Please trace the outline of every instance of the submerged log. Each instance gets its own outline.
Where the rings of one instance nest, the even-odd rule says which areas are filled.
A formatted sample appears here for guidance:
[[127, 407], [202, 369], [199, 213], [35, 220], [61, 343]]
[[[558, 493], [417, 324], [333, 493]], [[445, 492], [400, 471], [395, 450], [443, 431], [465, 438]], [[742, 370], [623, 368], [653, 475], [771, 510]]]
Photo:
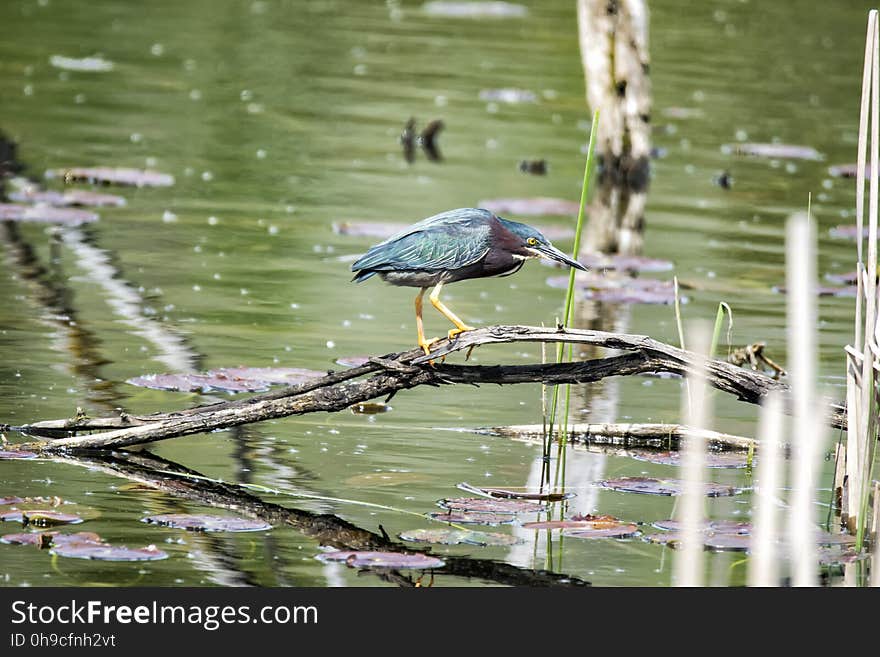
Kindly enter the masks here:
[[[709, 430], [695, 429], [679, 424], [649, 423], [579, 423], [567, 426], [567, 439], [574, 444], [664, 448], [678, 445], [682, 439], [695, 435], [704, 438], [710, 446], [727, 449], [747, 450], [758, 445], [756, 439]], [[544, 433], [544, 426], [535, 424], [492, 427], [482, 431], [489, 434], [528, 439], [541, 439]]]
[[[20, 426], [0, 425], [0, 431], [12, 430], [49, 439], [20, 446], [31, 450], [54, 451], [122, 448], [180, 436], [210, 432], [259, 421], [321, 411], [333, 413], [376, 398], [390, 397], [399, 391], [422, 385], [438, 386], [459, 383], [492, 383], [501, 385], [519, 383], [570, 384], [592, 382], [613, 376], [666, 372], [685, 376], [703, 357], [644, 336], [588, 330], [518, 326], [494, 326], [466, 332], [454, 340], [440, 340], [429, 358], [418, 349], [371, 359], [365, 365], [338, 372], [297, 385], [244, 399], [154, 415], [90, 419], [79, 414], [71, 420], [53, 420]], [[483, 345], [516, 342], [557, 342], [595, 346], [630, 352], [574, 363], [488, 366], [444, 364], [439, 360], [452, 353]], [[706, 362], [708, 380], [711, 385], [744, 401], [758, 404], [772, 389], [788, 394], [788, 386], [761, 373], [745, 370], [719, 359]], [[840, 405], [832, 407], [829, 421], [832, 427], [846, 427], [845, 410]]]

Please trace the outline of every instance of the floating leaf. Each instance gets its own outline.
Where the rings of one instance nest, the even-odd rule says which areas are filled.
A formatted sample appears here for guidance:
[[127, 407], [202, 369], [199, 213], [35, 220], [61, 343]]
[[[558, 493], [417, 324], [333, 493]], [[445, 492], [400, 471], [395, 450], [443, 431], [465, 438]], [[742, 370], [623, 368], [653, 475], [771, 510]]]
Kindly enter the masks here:
[[368, 364], [370, 356], [351, 356], [349, 357], [341, 357], [336, 359], [335, 363], [344, 367], [358, 367]]
[[746, 551], [750, 549], [752, 538], [749, 534], [723, 533], [708, 533], [704, 539], [704, 547], [717, 551]]
[[264, 521], [232, 516], [219, 516], [199, 514], [163, 514], [142, 518], [143, 522], [179, 529], [184, 529], [192, 531], [219, 532], [248, 532], [269, 530], [272, 526]]
[[459, 18], [522, 18], [528, 16], [528, 10], [526, 6], [500, 1], [486, 1], [468, 2], [435, 0], [425, 3], [422, 8], [423, 12], [429, 16], [436, 17]]
[[0, 542], [8, 544], [27, 545], [31, 545], [43, 548], [60, 545], [73, 542], [80, 543], [91, 543], [102, 544], [103, 542], [100, 536], [92, 532], [79, 532], [70, 534], [53, 531], [46, 532], [37, 532], [6, 534], [0, 538]]
[[[516, 198], [483, 200], [479, 202], [478, 207], [487, 209], [497, 214], [508, 214], [524, 216], [576, 216], [579, 211], [579, 204], [569, 200], [543, 197], [535, 198]], [[541, 231], [550, 239], [554, 239], [543, 230]]]
[[175, 182], [174, 177], [169, 174], [153, 171], [128, 168], [97, 167], [93, 168], [76, 168], [48, 170], [45, 174], [47, 178], [60, 178], [66, 182], [81, 181], [90, 183], [111, 184], [140, 187], [163, 187], [172, 186]]
[[486, 547], [499, 547], [516, 545], [524, 542], [520, 539], [511, 535], [492, 532], [472, 531], [467, 531], [464, 536], [462, 542], [468, 544]]
[[255, 381], [237, 380], [226, 377], [216, 377], [203, 374], [151, 374], [129, 379], [125, 382], [140, 387], [179, 392], [201, 392], [206, 393], [214, 391], [237, 392], [255, 392], [267, 389], [270, 385], [261, 381]]
[[0, 203], [0, 220], [6, 221], [27, 222], [50, 223], [69, 225], [78, 225], [99, 220], [99, 215], [88, 211], [39, 205], [10, 204]]
[[0, 450], [0, 460], [9, 459], [9, 460], [22, 459], [33, 459], [38, 457], [37, 453], [21, 450], [7, 449], [5, 450]]
[[12, 496], [7, 497], [0, 497], [0, 506], [7, 505], [18, 504], [23, 502], [24, 500], [23, 498]]
[[843, 285], [854, 285], [857, 283], [858, 275], [856, 271], [852, 271], [841, 274], [825, 273], [825, 279], [833, 283]]
[[[855, 225], [839, 225], [829, 229], [830, 236], [835, 238], [858, 239], [859, 235], [858, 227]], [[862, 231], [861, 236], [863, 239], [869, 237], [869, 229], [866, 225]]]
[[579, 256], [579, 261], [590, 269], [597, 270], [608, 270], [628, 272], [658, 272], [669, 271], [674, 268], [674, 263], [668, 260], [656, 259], [633, 255], [610, 255], [590, 253]]
[[[842, 287], [818, 286], [814, 286], [815, 293], [819, 296], [827, 296], [851, 298], [856, 296], [858, 287], [854, 286]], [[785, 286], [774, 286], [772, 291], [783, 294], [787, 294], [787, 290]]]
[[[668, 496], [676, 496], [681, 494], [683, 483], [676, 479], [661, 479], [646, 477], [622, 477], [622, 478], [599, 481], [597, 485], [617, 491]], [[710, 497], [735, 495], [737, 491], [735, 487], [709, 482], [704, 483], [705, 494]]]
[[316, 559], [325, 562], [342, 562], [351, 567], [369, 567], [402, 569], [415, 568], [419, 569], [438, 568], [446, 565], [442, 559], [421, 554], [413, 554], [394, 552], [368, 551], [337, 551], [317, 555]]
[[822, 565], [829, 565], [848, 564], [867, 559], [871, 556], [867, 550], [860, 553], [851, 549], [841, 550], [834, 548], [823, 547], [817, 550], [818, 561]]
[[464, 542], [464, 538], [469, 532], [462, 530], [447, 528], [438, 528], [436, 529], [415, 529], [402, 532], [398, 535], [400, 539], [405, 541], [451, 545], [455, 545]]
[[51, 66], [65, 70], [83, 72], [107, 72], [113, 70], [114, 66], [113, 62], [106, 60], [99, 56], [80, 58], [74, 58], [57, 55], [52, 55], [49, 60]]
[[278, 384], [291, 385], [302, 383], [325, 376], [326, 372], [300, 368], [244, 367], [235, 367], [231, 368], [221, 368], [205, 372], [207, 376], [247, 383], [256, 382], [274, 385]]
[[[724, 469], [743, 468], [748, 465], [748, 455], [732, 452], [721, 452], [711, 451], [704, 454], [704, 467]], [[630, 450], [626, 453], [634, 459], [663, 465], [672, 465], [677, 466], [681, 465], [681, 452], [675, 451], [635, 450]]]
[[107, 544], [86, 541], [82, 542], [71, 541], [50, 548], [50, 554], [64, 557], [108, 561], [145, 561], [160, 560], [168, 558], [168, 554], [152, 545], [142, 548], [134, 548], [120, 547]]
[[[841, 164], [837, 165], [833, 165], [828, 168], [828, 173], [833, 177], [856, 178], [858, 169], [857, 164]], [[870, 178], [871, 173], [871, 168], [869, 164], [866, 164], [865, 169], [865, 175], [866, 179]]]
[[532, 103], [536, 103], [538, 100], [537, 96], [531, 91], [513, 88], [502, 88], [498, 89], [485, 89], [480, 91], [479, 96], [480, 100], [491, 102], [500, 102], [509, 104]]
[[82, 522], [83, 520], [79, 515], [63, 513], [51, 510], [39, 510], [15, 510], [7, 512], [0, 512], [0, 521], [11, 522], [19, 522], [25, 525], [32, 525], [38, 527], [45, 527], [64, 524], [77, 524]]
[[660, 532], [662, 533], [657, 533], [645, 535], [642, 537], [645, 541], [657, 544], [668, 545], [675, 548], [681, 539], [679, 532]]
[[740, 144], [727, 145], [723, 148], [731, 150], [737, 154], [769, 158], [792, 159], [821, 160], [825, 157], [815, 149], [807, 146], [771, 143], [738, 143]]
[[82, 190], [70, 190], [63, 193], [55, 191], [48, 191], [40, 189], [29, 188], [23, 190], [12, 192], [8, 194], [9, 199], [16, 202], [35, 204], [42, 204], [54, 206], [121, 207], [126, 205], [126, 198], [119, 196]]
[[856, 537], [848, 534], [840, 533], [831, 533], [823, 531], [816, 532], [815, 538], [817, 545], [824, 545], [828, 546], [832, 545], [845, 546], [855, 545], [856, 541]]
[[477, 524], [494, 526], [495, 525], [511, 523], [515, 520], [515, 515], [511, 514], [484, 512], [473, 512], [451, 511], [436, 512], [427, 514], [427, 517], [438, 521], [461, 524]]
[[439, 500], [438, 505], [444, 508], [460, 511], [473, 512], [512, 513], [535, 513], [545, 511], [547, 507], [538, 503], [511, 499], [489, 498], [454, 498]]
[[638, 529], [637, 525], [633, 523], [602, 521], [594, 521], [589, 527], [569, 529], [563, 533], [566, 536], [591, 539], [596, 538], [624, 538], [632, 536], [637, 533]]
[[[700, 527], [702, 531], [711, 531], [716, 533], [749, 534], [752, 529], [751, 523], [741, 521], [725, 520], [705, 520], [700, 523]], [[652, 525], [660, 529], [675, 531], [679, 531], [683, 528], [681, 521], [669, 519], [670, 520], [653, 521]]]

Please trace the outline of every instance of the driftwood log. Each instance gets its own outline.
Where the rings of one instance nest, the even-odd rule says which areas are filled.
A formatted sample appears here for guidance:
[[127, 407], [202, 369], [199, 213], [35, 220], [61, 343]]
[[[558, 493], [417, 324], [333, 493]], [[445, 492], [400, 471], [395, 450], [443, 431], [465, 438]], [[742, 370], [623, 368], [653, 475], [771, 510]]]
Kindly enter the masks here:
[[[457, 383], [501, 385], [519, 383], [572, 384], [593, 382], [612, 376], [666, 372], [685, 376], [702, 357], [642, 335], [622, 334], [601, 331], [520, 326], [494, 326], [466, 332], [453, 341], [440, 340], [429, 358], [417, 349], [370, 359], [368, 363], [304, 383], [244, 399], [202, 406], [179, 411], [142, 416], [123, 414], [116, 417], [90, 418], [79, 415], [75, 418], [35, 422], [24, 426], [0, 425], [0, 430], [17, 431], [43, 439], [22, 445], [26, 449], [55, 452], [71, 450], [116, 449], [197, 433], [204, 433], [265, 420], [320, 411], [333, 412], [377, 398], [389, 398], [399, 391], [422, 385], [440, 386]], [[556, 364], [507, 365], [454, 365], [441, 362], [448, 354], [478, 346], [517, 342], [557, 342], [596, 346], [627, 352], [587, 361]], [[746, 402], [759, 403], [772, 389], [788, 394], [788, 386], [763, 374], [743, 369], [719, 360], [710, 360], [706, 363], [708, 383]], [[846, 428], [845, 408], [833, 404], [829, 416], [830, 425], [840, 428]]]

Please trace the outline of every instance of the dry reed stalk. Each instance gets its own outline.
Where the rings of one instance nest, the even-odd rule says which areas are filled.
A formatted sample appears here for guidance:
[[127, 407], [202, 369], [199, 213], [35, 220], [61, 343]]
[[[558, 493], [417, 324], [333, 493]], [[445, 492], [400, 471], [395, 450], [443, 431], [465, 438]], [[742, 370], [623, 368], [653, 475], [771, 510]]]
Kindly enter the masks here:
[[816, 396], [814, 388], [816, 377], [816, 276], [815, 229], [807, 215], [799, 214], [790, 218], [787, 225], [786, 252], [786, 284], [789, 291], [787, 309], [789, 364], [793, 403], [792, 433], [794, 446], [794, 458], [792, 480], [792, 499], [788, 527], [788, 547], [793, 559], [792, 583], [796, 586], [813, 586], [817, 584], [818, 562], [814, 541], [814, 493], [823, 436], [817, 423]]
[[778, 546], [779, 531], [778, 492], [784, 483], [782, 454], [783, 444], [782, 437], [784, 428], [783, 403], [781, 396], [777, 393], [771, 393], [761, 408], [759, 419], [758, 439], [761, 446], [761, 455], [757, 466], [755, 494], [754, 522], [751, 555], [748, 568], [748, 585], [754, 587], [768, 587], [779, 586]]
[[[704, 478], [706, 442], [705, 434], [698, 431], [683, 437], [681, 474], [684, 481], [680, 505], [680, 517], [682, 524], [680, 548], [676, 553], [673, 574], [673, 580], [677, 587], [701, 587], [704, 582], [704, 545], [702, 525], [705, 517], [705, 493]], [[694, 429], [704, 429], [710, 416], [711, 396], [707, 395], [706, 367], [705, 360], [698, 359], [688, 374], [686, 385], [682, 390], [682, 414], [686, 419], [686, 425]], [[710, 332], [708, 326], [702, 323], [694, 323], [689, 328], [689, 340], [695, 350], [694, 354], [707, 355], [710, 342]]]

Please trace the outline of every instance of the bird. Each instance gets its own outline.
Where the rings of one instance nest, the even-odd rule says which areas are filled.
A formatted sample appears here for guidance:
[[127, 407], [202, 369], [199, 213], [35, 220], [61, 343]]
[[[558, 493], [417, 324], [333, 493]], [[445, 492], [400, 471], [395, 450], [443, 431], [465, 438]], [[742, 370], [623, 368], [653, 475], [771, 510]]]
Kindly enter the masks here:
[[517, 272], [528, 259], [545, 258], [587, 272], [587, 267], [557, 249], [537, 229], [525, 224], [505, 219], [484, 208], [459, 208], [440, 213], [417, 222], [371, 248], [350, 266], [355, 274], [351, 282], [360, 283], [376, 275], [392, 285], [420, 288], [415, 300], [416, 323], [419, 347], [429, 356], [432, 344], [439, 339], [426, 340], [422, 321], [423, 298], [428, 288], [434, 287], [429, 296], [430, 303], [455, 326], [446, 336], [454, 341], [461, 333], [475, 329], [465, 323], [440, 300], [440, 294], [445, 284], [468, 279], [511, 275]]

